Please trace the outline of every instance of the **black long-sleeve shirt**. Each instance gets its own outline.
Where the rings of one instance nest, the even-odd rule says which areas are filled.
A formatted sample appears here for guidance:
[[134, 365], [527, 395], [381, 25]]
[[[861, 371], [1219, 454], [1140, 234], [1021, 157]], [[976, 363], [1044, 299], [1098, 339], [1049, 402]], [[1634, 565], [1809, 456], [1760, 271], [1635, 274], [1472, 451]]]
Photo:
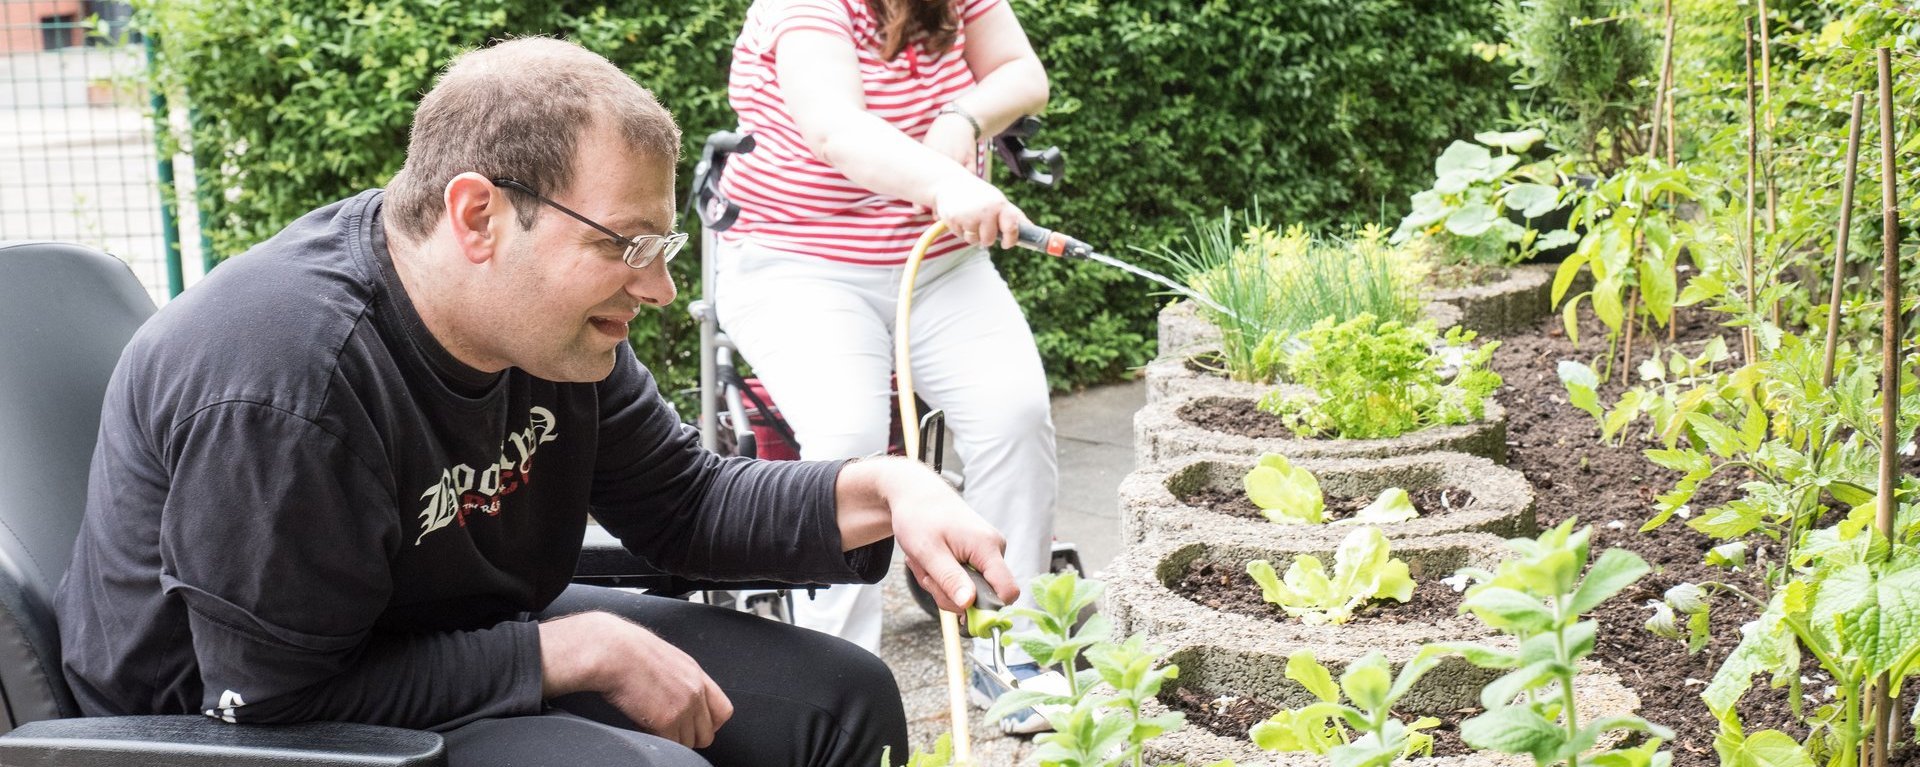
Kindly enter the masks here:
[[316, 211], [211, 275], [153, 317], [129, 344], [108, 389], [76, 556], [57, 596], [66, 677], [86, 715], [202, 712], [233, 721], [335, 720], [443, 729], [483, 718], [538, 712], [542, 704], [538, 634], [524, 616], [547, 606], [569, 583], [589, 512], [637, 554], [673, 573], [822, 583], [878, 580], [888, 564], [890, 541], [842, 553], [833, 486], [841, 464], [722, 459], [703, 450], [625, 344], [609, 377], [598, 383], [550, 383], [514, 369], [488, 375], [457, 362], [426, 330], [394, 272], [378, 221], [382, 194], [376, 189]]

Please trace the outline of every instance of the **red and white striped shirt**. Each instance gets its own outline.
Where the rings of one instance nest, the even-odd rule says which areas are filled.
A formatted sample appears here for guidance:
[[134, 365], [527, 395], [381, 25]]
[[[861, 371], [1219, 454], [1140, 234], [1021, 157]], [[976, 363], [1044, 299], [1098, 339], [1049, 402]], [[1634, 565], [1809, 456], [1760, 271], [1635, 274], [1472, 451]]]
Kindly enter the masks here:
[[[756, 0], [733, 50], [728, 97], [742, 129], [755, 134], [755, 150], [729, 158], [720, 190], [742, 209], [737, 222], [720, 236], [730, 241], [745, 238], [767, 248], [844, 262], [874, 265], [901, 265], [918, 240], [937, 220], [929, 210], [908, 201], [876, 194], [851, 181], [810, 151], [791, 116], [787, 113], [775, 70], [775, 44], [782, 34], [804, 28], [849, 39], [857, 51], [867, 110], [915, 140], [923, 139], [940, 108], [976, 84], [964, 59], [965, 25], [1005, 0], [956, 0], [961, 28], [950, 49], [935, 57], [913, 44], [889, 62], [879, 58], [883, 38], [866, 0]], [[929, 247], [928, 259], [961, 250], [965, 242], [948, 233]], [[976, 159], [975, 172], [984, 172], [984, 163]]]

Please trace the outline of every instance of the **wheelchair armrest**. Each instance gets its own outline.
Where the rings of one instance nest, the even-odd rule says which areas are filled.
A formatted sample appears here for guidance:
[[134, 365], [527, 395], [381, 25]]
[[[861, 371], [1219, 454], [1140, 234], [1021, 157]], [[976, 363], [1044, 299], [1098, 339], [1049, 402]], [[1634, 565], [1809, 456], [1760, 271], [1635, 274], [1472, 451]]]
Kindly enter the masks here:
[[590, 585], [642, 589], [661, 596], [680, 597], [699, 591], [803, 589], [811, 591], [816, 584], [793, 584], [769, 581], [709, 581], [690, 579], [663, 571], [645, 559], [631, 553], [618, 539], [597, 524], [591, 524], [587, 527], [572, 582]]
[[447, 761], [442, 737], [434, 732], [338, 722], [313, 722], [289, 725], [232, 724], [197, 715], [75, 718], [30, 722], [0, 737], [0, 764], [58, 767], [118, 767], [122, 765], [152, 765], [162, 767], [262, 767], [269, 765], [307, 767], [445, 767]]

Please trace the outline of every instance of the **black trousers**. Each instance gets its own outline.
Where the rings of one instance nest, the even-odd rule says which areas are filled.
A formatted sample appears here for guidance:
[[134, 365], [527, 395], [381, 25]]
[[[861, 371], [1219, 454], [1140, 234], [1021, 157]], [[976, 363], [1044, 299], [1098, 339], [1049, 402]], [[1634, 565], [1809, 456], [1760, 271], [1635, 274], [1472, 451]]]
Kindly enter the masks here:
[[707, 767], [826, 767], [879, 765], [882, 749], [891, 746], [896, 763], [907, 757], [907, 728], [900, 693], [890, 670], [875, 656], [842, 639], [736, 611], [610, 589], [576, 585], [569, 588], [541, 617], [546, 618], [593, 610], [612, 612], [642, 625], [690, 655], [727, 695], [736, 708], [732, 718], [717, 731], [714, 744], [697, 752], [643, 732], [596, 693], [575, 694], [552, 700], [544, 715], [484, 720], [444, 733], [451, 767]]

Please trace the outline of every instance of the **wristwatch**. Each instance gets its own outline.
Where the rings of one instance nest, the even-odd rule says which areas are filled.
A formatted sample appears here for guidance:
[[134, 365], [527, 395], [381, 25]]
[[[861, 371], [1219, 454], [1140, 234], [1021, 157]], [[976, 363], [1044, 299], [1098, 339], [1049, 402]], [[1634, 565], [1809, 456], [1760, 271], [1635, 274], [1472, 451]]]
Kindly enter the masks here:
[[960, 116], [969, 123], [973, 131], [974, 140], [977, 142], [981, 140], [983, 131], [980, 122], [972, 115], [958, 106], [957, 102], [948, 102], [936, 112], [936, 118], [942, 115], [953, 114]]

